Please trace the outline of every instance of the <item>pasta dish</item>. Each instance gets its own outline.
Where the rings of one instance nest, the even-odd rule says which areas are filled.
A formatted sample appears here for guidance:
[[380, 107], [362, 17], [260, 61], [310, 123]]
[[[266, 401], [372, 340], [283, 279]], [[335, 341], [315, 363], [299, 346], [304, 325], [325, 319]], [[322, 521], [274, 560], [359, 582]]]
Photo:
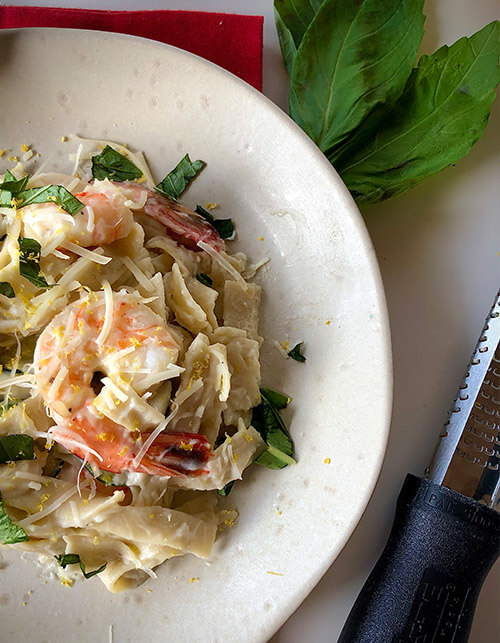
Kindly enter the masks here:
[[6, 172], [0, 185], [0, 480], [0, 544], [35, 553], [67, 583], [96, 575], [112, 593], [134, 587], [155, 574], [153, 569], [168, 559], [189, 553], [208, 559], [220, 525], [234, 522], [237, 512], [219, 507], [219, 501], [253, 461], [276, 470], [293, 462], [293, 445], [279, 415], [289, 399], [260, 385], [259, 351], [262, 340], [258, 333], [259, 286], [249, 281], [256, 273], [244, 254], [227, 252], [227, 241], [235, 234], [231, 220], [213, 218], [214, 203], [190, 210], [178, 198], [206, 165], [186, 155], [160, 183], [155, 182], [142, 154], [111, 143], [76, 139], [77, 147], [70, 174], [38, 171], [30, 176], [20, 163]]

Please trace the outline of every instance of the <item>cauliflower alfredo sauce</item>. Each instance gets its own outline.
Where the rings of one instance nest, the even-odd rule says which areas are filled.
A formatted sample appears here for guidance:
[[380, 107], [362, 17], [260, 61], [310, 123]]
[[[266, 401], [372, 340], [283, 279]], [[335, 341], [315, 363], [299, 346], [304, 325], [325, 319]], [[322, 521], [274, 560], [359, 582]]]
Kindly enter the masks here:
[[142, 154], [105, 141], [87, 141], [73, 137], [78, 145], [71, 175], [37, 172], [30, 176], [20, 163], [4, 174], [0, 187], [0, 504], [0, 543], [6, 547], [38, 553], [44, 563], [70, 585], [77, 577], [97, 576], [112, 593], [131, 588], [156, 575], [152, 569], [168, 559], [188, 553], [208, 559], [220, 525], [234, 523], [236, 511], [219, 509], [218, 502], [253, 461], [276, 470], [293, 463], [293, 445], [279, 413], [289, 402], [286, 396], [260, 386], [258, 315], [261, 288], [247, 280], [256, 272], [242, 253], [228, 254], [225, 243], [235, 235], [231, 219], [215, 219], [209, 205], [192, 211], [178, 202], [179, 196], [205, 165], [186, 156], [156, 185]]

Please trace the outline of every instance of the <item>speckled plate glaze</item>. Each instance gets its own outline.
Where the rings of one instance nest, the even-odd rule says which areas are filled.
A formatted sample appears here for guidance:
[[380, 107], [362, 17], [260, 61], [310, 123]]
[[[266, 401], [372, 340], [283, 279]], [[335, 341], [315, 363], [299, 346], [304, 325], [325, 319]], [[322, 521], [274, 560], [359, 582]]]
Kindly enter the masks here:
[[[158, 179], [186, 153], [206, 161], [207, 167], [185, 195], [186, 204], [218, 202], [220, 215], [235, 218], [238, 236], [232, 248], [245, 251], [255, 262], [267, 256], [272, 260], [257, 274], [264, 291], [262, 317], [264, 385], [286, 392], [294, 399], [286, 414], [295, 441], [298, 464], [278, 472], [252, 466], [226, 502], [241, 512], [237, 524], [220, 535], [209, 562], [187, 556], [160, 567], [157, 579], [131, 592], [112, 596], [95, 577], [69, 589], [45, 578], [33, 558], [8, 551], [0, 569], [0, 601], [2, 641], [107, 641], [112, 629], [114, 642], [158, 641], [265, 641], [300, 604], [341, 550], [356, 525], [374, 487], [381, 466], [388, 433], [392, 394], [390, 338], [383, 288], [371, 243], [360, 215], [344, 185], [321, 153], [288, 117], [261, 94], [227, 72], [195, 56], [169, 46], [134, 37], [90, 31], [34, 29], [1, 32], [0, 147], [21, 155], [20, 146], [25, 142], [41, 155], [38, 163], [52, 157], [55, 167], [65, 169], [71, 144], [60, 139], [71, 132], [93, 138], [108, 138], [144, 150]], [[272, 343], [305, 341], [306, 364], [285, 360]]]

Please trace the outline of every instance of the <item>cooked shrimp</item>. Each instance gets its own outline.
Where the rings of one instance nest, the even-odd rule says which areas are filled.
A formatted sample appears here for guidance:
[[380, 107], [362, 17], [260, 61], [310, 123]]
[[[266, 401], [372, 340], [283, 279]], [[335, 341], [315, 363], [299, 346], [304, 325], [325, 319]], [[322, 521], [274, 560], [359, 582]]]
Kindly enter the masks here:
[[203, 241], [218, 251], [225, 250], [225, 243], [213, 226], [200, 215], [188, 208], [160, 194], [132, 182], [123, 182], [118, 185], [130, 193], [134, 200], [140, 202], [145, 199], [145, 203], [142, 209], [144, 214], [160, 222], [165, 228], [168, 236], [191, 250], [199, 251], [198, 241]]
[[134, 220], [132, 210], [125, 204], [130, 198], [145, 205], [135, 211], [154, 219], [163, 225], [168, 236], [192, 250], [199, 251], [198, 242], [203, 241], [218, 251], [224, 250], [225, 244], [213, 226], [202, 217], [191, 210], [148, 189], [131, 182], [113, 183], [107, 180], [95, 181], [87, 186], [84, 191], [73, 195], [86, 206], [73, 216], [69, 214], [53, 203], [36, 204], [22, 208], [25, 236], [38, 240], [43, 247], [48, 246], [58, 235], [82, 247], [104, 246], [129, 235]]
[[63, 245], [65, 239], [82, 247], [88, 247], [106, 245], [125, 237], [129, 234], [134, 220], [132, 212], [125, 204], [127, 198], [117, 186], [108, 180], [96, 182], [87, 186], [84, 191], [74, 195], [86, 206], [74, 215], [70, 215], [54, 203], [46, 203], [30, 205], [22, 208], [22, 215], [24, 227], [24, 236], [38, 240], [41, 244], [42, 248], [50, 244], [52, 240], [60, 237]]
[[203, 468], [211, 453], [210, 444], [204, 436], [186, 433], [160, 433], [141, 458], [141, 448], [152, 433], [142, 431], [139, 426], [128, 429], [96, 410], [95, 375], [124, 380], [140, 396], [150, 389], [147, 380], [151, 373], [168, 371], [177, 360], [179, 348], [163, 321], [136, 296], [125, 293], [112, 293], [110, 289], [105, 295], [92, 293], [69, 306], [54, 318], [41, 334], [37, 342], [34, 357], [34, 373], [42, 396], [56, 424], [50, 431], [53, 439], [82, 459], [103, 470], [116, 473], [125, 471], [167, 476], [188, 475], [199, 475], [205, 472]]

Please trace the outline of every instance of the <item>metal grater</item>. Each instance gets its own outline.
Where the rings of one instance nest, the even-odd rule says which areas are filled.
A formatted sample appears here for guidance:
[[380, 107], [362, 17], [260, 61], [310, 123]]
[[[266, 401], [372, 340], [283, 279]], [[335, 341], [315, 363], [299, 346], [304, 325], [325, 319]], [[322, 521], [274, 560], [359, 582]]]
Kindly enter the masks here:
[[454, 490], [492, 508], [498, 509], [500, 501], [500, 337], [500, 290], [489, 314], [446, 423], [433, 459], [425, 476], [433, 482]]
[[408, 473], [399, 495], [392, 529], [386, 546], [360, 593], [341, 634], [339, 643], [467, 643], [476, 604], [485, 577], [500, 554], [499, 470], [500, 464], [500, 291], [491, 309], [442, 433], [434, 457], [424, 479]]

